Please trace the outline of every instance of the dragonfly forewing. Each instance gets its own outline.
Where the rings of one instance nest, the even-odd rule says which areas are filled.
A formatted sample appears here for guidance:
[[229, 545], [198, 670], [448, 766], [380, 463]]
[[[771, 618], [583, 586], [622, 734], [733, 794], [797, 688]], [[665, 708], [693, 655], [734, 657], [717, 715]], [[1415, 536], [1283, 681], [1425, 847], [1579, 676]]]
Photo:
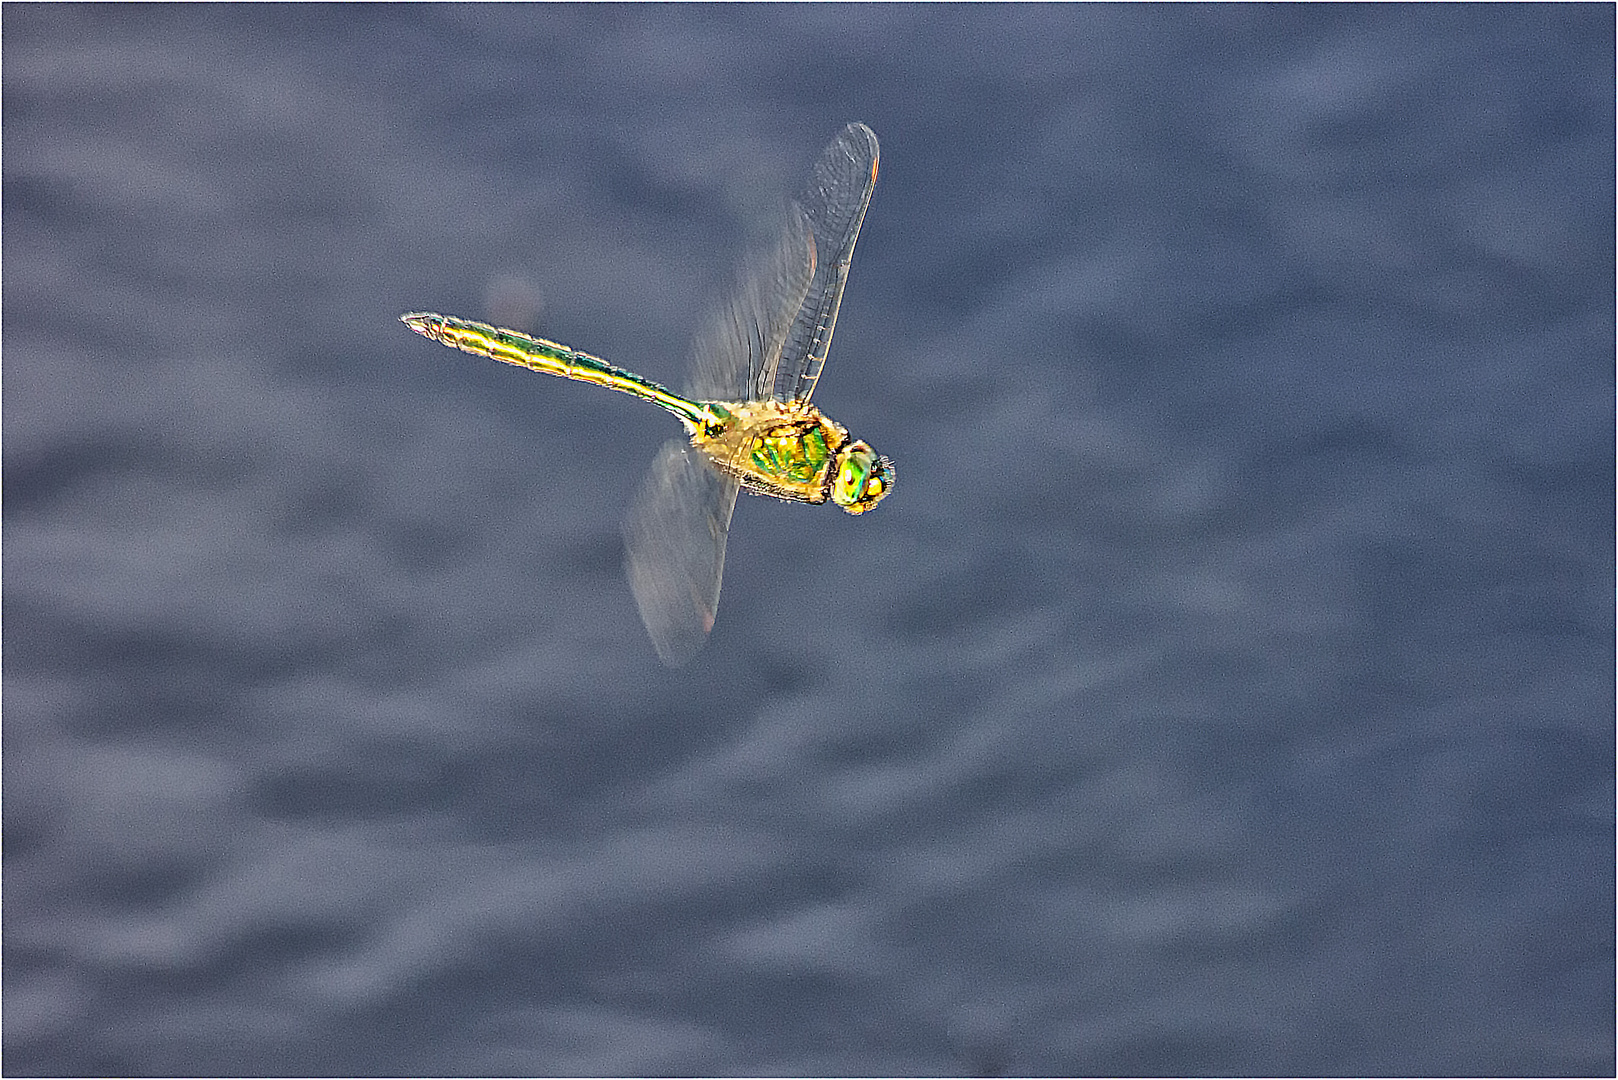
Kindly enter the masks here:
[[786, 336], [803, 306], [815, 272], [816, 260], [813, 234], [800, 211], [793, 206], [773, 246], [746, 259], [729, 296], [709, 313], [693, 340], [685, 389], [686, 397], [703, 401], [745, 401], [770, 397]]
[[785, 338], [773, 385], [760, 388], [780, 401], [807, 401], [811, 398], [828, 353], [856, 241], [875, 186], [879, 155], [878, 140], [870, 128], [859, 122], [847, 125], [822, 153], [797, 204], [811, 235], [817, 258], [806, 297]]

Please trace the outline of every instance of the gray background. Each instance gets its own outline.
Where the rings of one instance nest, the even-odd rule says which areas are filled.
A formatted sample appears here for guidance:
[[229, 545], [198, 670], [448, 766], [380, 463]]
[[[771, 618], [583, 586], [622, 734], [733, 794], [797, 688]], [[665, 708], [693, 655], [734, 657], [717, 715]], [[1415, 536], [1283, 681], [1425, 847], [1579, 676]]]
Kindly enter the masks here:
[[[4, 1054], [8, 1074], [60, 1073], [1611, 1073], [1614, 1068], [1614, 15], [1612, 7], [69, 8], [4, 7]], [[883, 139], [883, 167], [817, 403], [899, 463], [895, 494], [867, 518], [749, 498], [738, 508], [717, 629], [689, 669], [658, 665], [620, 573], [619, 519], [672, 419], [636, 401], [451, 352], [412, 336], [395, 318], [421, 307], [529, 327], [674, 383], [699, 316], [841, 124], [859, 118]]]

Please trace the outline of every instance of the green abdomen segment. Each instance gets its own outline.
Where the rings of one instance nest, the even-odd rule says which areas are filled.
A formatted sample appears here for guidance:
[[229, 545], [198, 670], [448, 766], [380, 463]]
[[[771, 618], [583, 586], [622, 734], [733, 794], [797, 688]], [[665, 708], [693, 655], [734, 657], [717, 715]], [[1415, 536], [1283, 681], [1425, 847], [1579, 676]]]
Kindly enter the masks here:
[[600, 358], [545, 339], [483, 323], [432, 313], [411, 313], [400, 319], [421, 335], [467, 352], [529, 369], [610, 388], [653, 402], [679, 417], [691, 427], [699, 430], [713, 423], [716, 418], [702, 404], [688, 400], [658, 384], [610, 364]]

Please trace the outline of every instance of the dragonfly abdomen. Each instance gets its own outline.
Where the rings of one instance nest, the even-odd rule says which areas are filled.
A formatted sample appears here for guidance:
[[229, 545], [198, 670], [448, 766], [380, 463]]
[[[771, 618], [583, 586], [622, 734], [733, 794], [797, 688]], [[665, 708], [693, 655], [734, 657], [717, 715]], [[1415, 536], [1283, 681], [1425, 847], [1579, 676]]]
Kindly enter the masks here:
[[712, 424], [712, 418], [702, 404], [687, 399], [654, 382], [613, 365], [600, 358], [542, 338], [489, 324], [432, 313], [413, 313], [400, 317], [411, 329], [437, 342], [505, 363], [617, 390], [650, 401], [673, 413], [692, 427]]

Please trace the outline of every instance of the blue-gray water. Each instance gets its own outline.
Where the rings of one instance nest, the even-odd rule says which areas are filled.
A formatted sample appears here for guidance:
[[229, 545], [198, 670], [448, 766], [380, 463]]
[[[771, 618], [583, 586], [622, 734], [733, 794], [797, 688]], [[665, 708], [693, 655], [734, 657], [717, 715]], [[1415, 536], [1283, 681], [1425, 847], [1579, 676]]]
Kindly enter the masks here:
[[[1413, 1074], [1611, 1074], [1614, 1069], [1614, 11], [1612, 7], [69, 8], [4, 7], [4, 1057], [7, 1074]], [[884, 161], [817, 403], [899, 463], [894, 495], [866, 518], [749, 498], [737, 509], [719, 624], [691, 667], [659, 666], [620, 573], [619, 519], [672, 420], [641, 402], [453, 353], [409, 334], [397, 314], [424, 308], [524, 325], [674, 383], [699, 314], [841, 124], [858, 118], [879, 132]]]

